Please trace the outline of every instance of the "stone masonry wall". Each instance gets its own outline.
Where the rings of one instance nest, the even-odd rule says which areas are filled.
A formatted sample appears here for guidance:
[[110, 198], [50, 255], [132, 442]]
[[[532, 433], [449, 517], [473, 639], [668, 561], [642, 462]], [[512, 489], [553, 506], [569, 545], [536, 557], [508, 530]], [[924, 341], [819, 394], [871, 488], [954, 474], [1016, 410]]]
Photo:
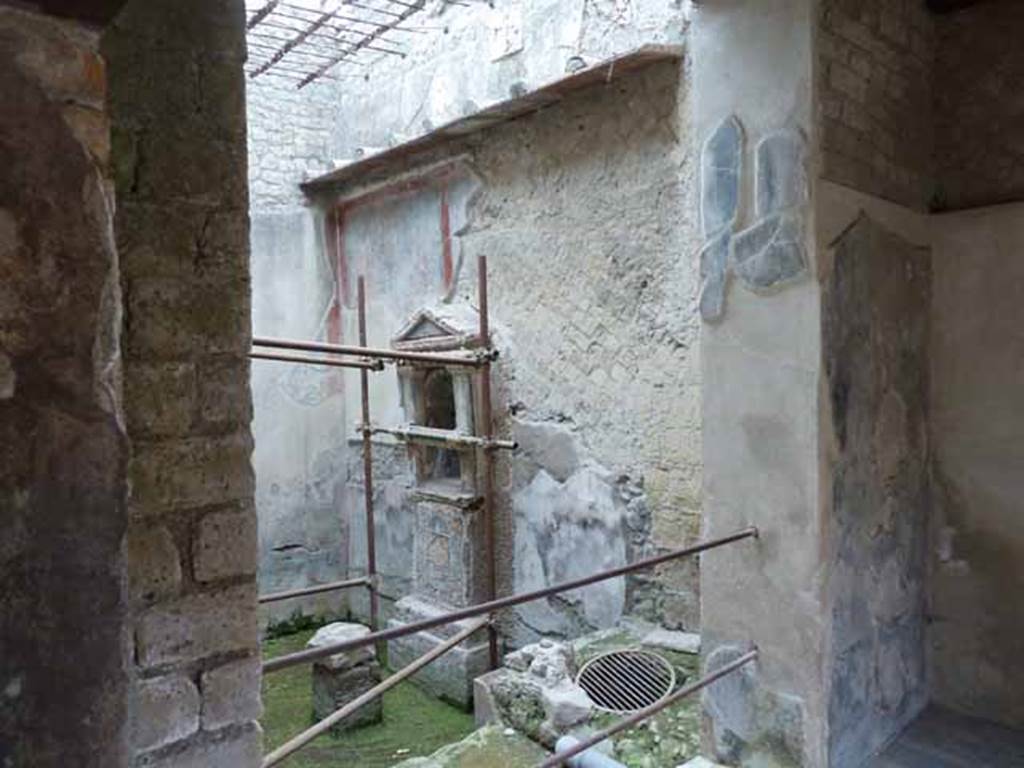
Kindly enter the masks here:
[[[465, 204], [451, 206], [451, 261], [455, 277], [454, 303], [476, 304], [476, 256], [488, 255], [492, 322], [501, 356], [496, 367], [494, 399], [497, 433], [518, 440], [519, 451], [499, 454], [497, 516], [500, 590], [510, 594], [586, 574], [694, 541], [700, 533], [700, 396], [696, 308], [698, 284], [695, 222], [687, 216], [694, 164], [684, 119], [688, 96], [685, 62], [668, 61], [582, 91], [538, 113], [474, 135], [419, 160], [427, 170], [417, 179], [428, 188], [445, 159], [461, 158], [448, 189], [472, 188]], [[384, 344], [413, 309], [449, 294], [437, 285], [442, 257], [437, 212], [419, 196], [403, 193], [346, 217], [345, 252], [353, 272], [367, 271], [371, 341]], [[613, 623], [628, 610], [671, 626], [695, 629], [699, 624], [696, 563], [684, 563], [623, 584], [609, 583], [524, 608], [504, 630], [514, 646], [544, 635], [568, 635]], [[377, 550], [391, 586], [419, 578], [407, 558], [390, 556], [391, 546], [407, 546], [414, 506], [407, 501], [408, 469], [399, 464], [376, 476], [379, 521], [389, 521]], [[398, 388], [383, 374], [373, 381], [375, 419], [390, 418], [384, 387]], [[353, 545], [362, 547], [361, 506], [351, 503]], [[385, 230], [389, 239], [375, 250], [371, 242]], [[346, 200], [361, 189], [343, 189]]]
[[931, 204], [933, 191], [932, 150], [933, 145], [932, 106], [933, 80], [936, 88], [946, 88], [942, 80], [933, 78], [935, 42], [934, 20], [920, 0], [825, 0], [820, 4], [817, 37], [818, 126], [820, 131], [821, 177], [919, 210]]
[[[507, 590], [520, 591], [571, 578], [692, 542], [700, 535], [700, 382], [697, 314], [696, 222], [685, 213], [696, 208], [689, 197], [695, 166], [684, 118], [689, 96], [686, 65], [670, 61], [583, 92], [550, 109], [481, 134], [473, 150], [473, 165], [484, 185], [461, 238], [464, 268], [459, 291], [474, 297], [476, 255], [488, 255], [492, 312], [503, 344], [496, 410], [499, 432], [516, 436], [522, 448], [510, 461], [501, 461], [499, 538], [508, 548], [498, 570]], [[695, 629], [699, 626], [696, 562], [685, 561], [659, 569], [654, 579], [630, 579], [629, 594], [616, 595], [609, 585], [524, 608], [517, 631], [523, 640], [552, 631], [577, 631], [614, 621], [623, 610], [634, 610], [665, 625]]]
[[336, 84], [330, 80], [314, 83], [299, 91], [292, 79], [266, 75], [255, 79], [246, 79], [247, 115], [249, 134], [250, 199], [252, 211], [259, 212], [303, 207], [306, 199], [299, 186], [301, 182], [329, 170], [329, 148], [331, 120], [337, 107]]
[[127, 427], [132, 446], [127, 551], [133, 623], [134, 693], [130, 702], [132, 748], [137, 766], [245, 766], [258, 764], [261, 751], [258, 642], [256, 616], [256, 520], [253, 502], [248, 371], [249, 303], [244, 84], [244, 18], [241, 0], [132, 0], [107, 32], [103, 47], [110, 66], [117, 213], [116, 226], [125, 304], [123, 347]]
[[936, 204], [942, 209], [956, 209], [1024, 200], [1024, 95], [1020, 87], [1021, 74], [1024, 70], [1024, 54], [1019, 43], [1024, 23], [1024, 7], [1019, 2], [987, 2], [959, 12], [938, 17], [935, 80], [936, 148], [938, 186]]
[[[272, 73], [246, 80], [253, 297], [252, 318], [254, 335], [339, 341], [331, 337], [330, 314], [335, 302], [334, 271], [323, 245], [323, 221], [309, 206], [299, 184], [330, 169], [330, 128], [337, 111], [337, 80], [325, 79], [298, 91], [295, 78]], [[337, 370], [257, 361], [252, 365], [254, 460], [260, 547], [260, 592], [275, 592], [343, 578], [347, 564], [342, 496], [347, 452], [344, 430], [343, 378]], [[265, 622], [286, 618], [295, 612], [325, 614], [344, 612], [348, 594], [339, 592], [269, 604], [261, 611]], [[253, 59], [266, 58], [269, 41], [253, 37]], [[266, 4], [260, 0], [246, 0], [250, 13]], [[317, 0], [298, 0], [299, 4], [319, 9]], [[301, 26], [303, 22], [280, 19], [276, 22]]]
[[345, 78], [338, 85], [338, 110], [332, 132], [332, 158], [352, 158], [361, 152], [369, 153], [418, 137], [442, 125], [551, 82], [578, 68], [592, 65], [642, 45], [657, 44], [681, 45], [684, 37], [689, 3], [658, 0], [518, 0], [498, 3], [474, 0], [458, 5], [432, 0], [424, 13], [414, 18], [411, 25], [422, 27], [423, 33], [398, 36], [406, 57], [379, 55], [369, 68], [339, 67], [336, 72]]
[[[331, 122], [337, 111], [337, 80], [323, 80], [298, 91], [295, 78], [269, 74], [246, 80], [252, 282], [253, 286], [252, 320], [254, 335], [337, 341], [332, 315], [335, 306], [334, 271], [323, 242], [323, 222], [317, 211], [309, 206], [299, 184], [329, 169]], [[257, 360], [252, 367], [254, 464], [260, 548], [260, 592], [276, 592], [344, 578], [347, 559], [343, 492], [347, 449], [344, 431], [343, 377], [338, 370]], [[295, 613], [344, 614], [348, 593], [343, 591], [267, 604], [261, 612], [264, 623], [286, 618]], [[266, 58], [266, 39], [253, 37], [253, 58]], [[263, 0], [248, 0], [249, 11], [264, 5]], [[317, 0], [301, 0], [305, 5], [320, 8]]]
[[123, 587], [128, 452], [120, 390], [118, 265], [112, 230], [114, 200], [106, 177], [109, 151], [105, 96], [107, 79], [95, 32], [71, 23], [0, 6], [0, 301], [0, 514], [4, 528], [0, 544], [0, 761], [5, 768], [55, 768], [72, 764], [86, 768], [120, 768], [127, 765], [126, 707], [128, 648], [121, 640], [128, 609]]

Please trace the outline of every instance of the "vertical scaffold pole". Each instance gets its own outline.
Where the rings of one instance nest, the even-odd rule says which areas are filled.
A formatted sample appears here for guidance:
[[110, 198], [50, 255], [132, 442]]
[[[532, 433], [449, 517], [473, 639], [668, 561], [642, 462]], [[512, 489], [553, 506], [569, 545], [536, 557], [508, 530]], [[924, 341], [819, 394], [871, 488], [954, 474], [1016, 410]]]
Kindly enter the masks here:
[[[379, 628], [379, 586], [377, 577], [375, 524], [374, 519], [372, 457], [368, 370], [360, 370], [361, 406], [362, 425], [361, 429], [363, 456], [366, 537], [367, 547], [367, 574], [370, 605], [370, 623], [371, 631], [376, 632]], [[366, 307], [365, 282], [364, 277], [360, 274], [357, 285], [358, 323], [359, 344], [363, 347], [367, 347]], [[384, 642], [379, 642], [376, 647], [378, 659], [382, 661], [385, 657]]]
[[[497, 597], [496, 550], [494, 488], [494, 451], [492, 445], [483, 448], [483, 508], [486, 549], [486, 598], [491, 601]], [[480, 427], [484, 438], [490, 442], [494, 436], [491, 394], [491, 363], [489, 357], [479, 370], [480, 404]], [[481, 255], [478, 259], [479, 343], [486, 351], [491, 347], [489, 323], [487, 264], [486, 256]], [[488, 626], [489, 654], [490, 669], [495, 670], [500, 664], [497, 630], [493, 621]]]

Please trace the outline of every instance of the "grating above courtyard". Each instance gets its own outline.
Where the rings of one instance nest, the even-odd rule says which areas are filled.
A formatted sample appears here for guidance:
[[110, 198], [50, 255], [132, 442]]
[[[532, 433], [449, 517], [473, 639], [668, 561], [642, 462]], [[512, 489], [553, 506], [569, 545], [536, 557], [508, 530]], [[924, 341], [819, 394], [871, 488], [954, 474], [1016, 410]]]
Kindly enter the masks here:
[[[254, 2], [247, 3], [247, 44], [249, 55], [246, 71], [250, 79], [269, 76], [293, 80], [299, 90], [317, 80], [355, 76], [380, 56], [406, 56], [403, 40], [410, 34], [428, 34], [430, 27], [413, 26], [412, 21], [427, 8], [427, 0], [262, 0]], [[446, 5], [461, 4], [455, 0], [439, 0]]]

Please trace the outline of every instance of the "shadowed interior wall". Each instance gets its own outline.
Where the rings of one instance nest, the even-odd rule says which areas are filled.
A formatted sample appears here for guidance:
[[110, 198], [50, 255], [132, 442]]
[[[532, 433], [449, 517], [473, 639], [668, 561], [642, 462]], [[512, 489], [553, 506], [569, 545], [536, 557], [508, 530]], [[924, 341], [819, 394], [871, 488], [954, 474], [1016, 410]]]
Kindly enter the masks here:
[[939, 209], [959, 209], [1024, 200], [1024, 92], [1020, 87], [1021, 74], [1024, 69], [1024, 49], [1020, 44], [1021, 31], [1024, 27], [1024, 4], [1010, 0], [978, 3], [958, 12], [940, 16], [936, 18], [935, 101], [935, 154], [937, 188], [934, 202]]
[[4, 528], [0, 550], [0, 763], [9, 768], [46, 768], [73, 764], [90, 768], [118, 768], [127, 764], [126, 707], [128, 649], [122, 640], [127, 603], [123, 591], [127, 446], [120, 395], [118, 263], [112, 233], [113, 202], [107, 183], [108, 129], [104, 103], [106, 76], [95, 33], [66, 22], [0, 7], [0, 314], [0, 514]]
[[1024, 599], [1024, 431], [1024, 409], [1020, 403], [1024, 373], [1024, 331], [1020, 320], [1024, 293], [1024, 205], [1016, 204], [934, 217], [935, 233], [931, 386], [934, 502], [930, 641], [933, 695], [940, 704], [1015, 727], [1024, 727]]
[[829, 582], [832, 657], [829, 663], [829, 766], [854, 767], [897, 734], [918, 714], [928, 700], [925, 653], [925, 604], [928, 507], [927, 362], [931, 270], [929, 250], [908, 243], [863, 215], [837, 240], [831, 271], [822, 286], [823, 344], [831, 420], [832, 517], [828, 544], [833, 564]]

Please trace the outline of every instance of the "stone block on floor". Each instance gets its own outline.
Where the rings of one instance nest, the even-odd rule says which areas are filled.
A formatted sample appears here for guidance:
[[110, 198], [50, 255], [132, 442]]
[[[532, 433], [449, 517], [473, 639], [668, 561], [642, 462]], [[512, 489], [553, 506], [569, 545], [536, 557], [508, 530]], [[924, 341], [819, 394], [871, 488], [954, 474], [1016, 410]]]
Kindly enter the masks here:
[[[333, 655], [314, 662], [312, 669], [312, 685], [313, 719], [320, 721], [375, 686], [382, 678], [381, 669], [374, 655], [374, 650], [371, 645]], [[337, 621], [320, 629], [306, 645], [310, 648], [323, 647], [365, 635], [370, 631], [362, 625]], [[342, 720], [330, 729], [332, 734], [337, 735], [353, 728], [380, 722], [383, 716], [382, 698], [377, 698]]]

